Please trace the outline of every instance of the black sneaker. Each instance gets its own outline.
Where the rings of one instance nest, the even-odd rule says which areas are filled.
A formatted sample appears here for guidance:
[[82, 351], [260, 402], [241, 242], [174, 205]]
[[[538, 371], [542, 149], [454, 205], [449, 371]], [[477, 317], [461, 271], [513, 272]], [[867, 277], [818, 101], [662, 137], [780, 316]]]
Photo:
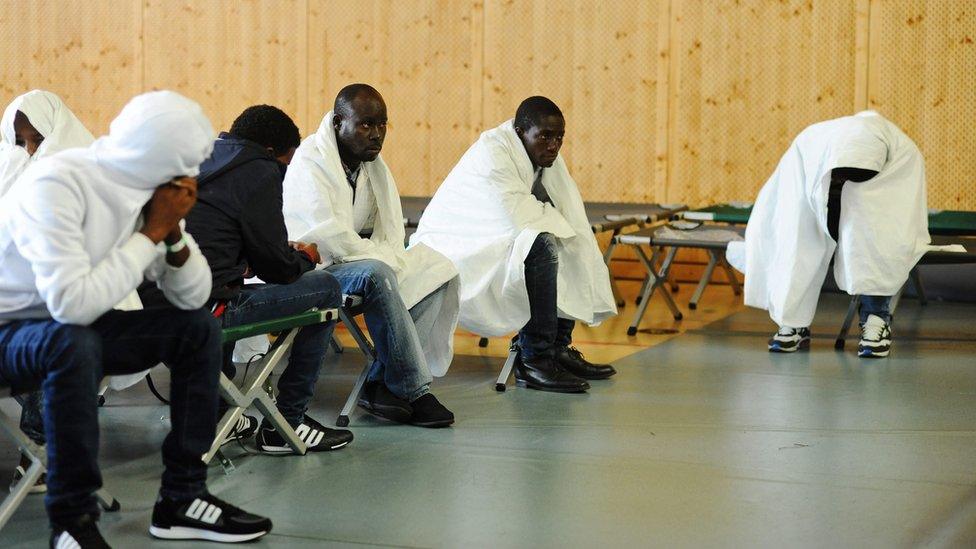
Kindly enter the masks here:
[[238, 419], [237, 423], [224, 440], [221, 445], [224, 445], [237, 440], [243, 441], [248, 439], [256, 433], [258, 429], [259, 423], [255, 417], [243, 414]]
[[[298, 436], [306, 445], [308, 451], [316, 452], [336, 450], [348, 445], [353, 439], [353, 434], [348, 430], [328, 428], [306, 415], [303, 422], [295, 431]], [[257, 442], [258, 447], [264, 452], [272, 454], [289, 454], [294, 452], [284, 438], [269, 421], [264, 420], [258, 433]]]
[[413, 409], [411, 404], [393, 394], [382, 382], [375, 381], [366, 383], [358, 401], [358, 405], [371, 414], [381, 418], [400, 423], [412, 423]]
[[435, 428], [446, 427], [454, 423], [455, 419], [454, 414], [441, 404], [432, 393], [427, 393], [422, 396], [414, 400], [411, 404], [413, 411], [410, 421], [411, 424], [422, 427]]
[[[14, 488], [26, 475], [28, 470], [33, 464], [30, 459], [22, 454], [20, 464], [15, 468], [12, 480], [10, 486], [11, 493]], [[28, 491], [29, 494], [39, 494], [46, 493], [47, 489], [46, 482], [46, 472], [42, 472], [33, 486]]]
[[808, 327], [801, 328], [780, 327], [778, 331], [768, 342], [768, 348], [769, 352], [782, 353], [791, 353], [800, 350], [809, 350], [811, 339], [811, 333]]
[[272, 530], [272, 523], [270, 519], [249, 513], [231, 505], [204, 491], [200, 496], [188, 500], [176, 501], [160, 496], [154, 506], [150, 533], [153, 537], [171, 540], [204, 540], [227, 543], [235, 543], [253, 540], [263, 536]]
[[861, 325], [862, 333], [858, 348], [858, 356], [866, 358], [883, 358], [888, 356], [890, 352], [891, 342], [891, 337], [890, 324], [877, 315], [869, 315], [865, 323]]
[[105, 549], [110, 547], [101, 535], [97, 527], [95, 517], [86, 514], [79, 517], [70, 524], [52, 524], [52, 531], [49, 543], [50, 549]]

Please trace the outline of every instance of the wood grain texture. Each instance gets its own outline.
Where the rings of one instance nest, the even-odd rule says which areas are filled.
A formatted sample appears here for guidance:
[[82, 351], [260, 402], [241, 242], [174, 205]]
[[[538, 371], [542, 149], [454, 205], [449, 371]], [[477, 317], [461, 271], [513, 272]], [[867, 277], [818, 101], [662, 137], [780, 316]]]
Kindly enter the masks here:
[[138, 0], [103, 1], [65, 0], [54, 2], [9, 1], [0, 3], [0, 45], [4, 52], [0, 63], [0, 105], [5, 105], [16, 96], [32, 89], [45, 89], [58, 94], [93, 134], [98, 135], [107, 131], [109, 123], [127, 101], [142, 89], [141, 5]]
[[296, 120], [300, 127], [307, 118], [306, 19], [306, 0], [210, 0], [203, 2], [168, 0], [146, 0], [144, 5], [145, 85], [146, 89], [173, 89], [201, 103], [217, 130], [227, 130], [233, 121], [246, 107], [256, 104], [269, 104], [279, 107]]
[[949, 0], [905, 0], [896, 2], [871, 0], [871, 34], [868, 94], [869, 107], [878, 111], [900, 126], [920, 147], [926, 162], [929, 207], [951, 209], [976, 209], [976, 139], [972, 129], [976, 114], [976, 2]]

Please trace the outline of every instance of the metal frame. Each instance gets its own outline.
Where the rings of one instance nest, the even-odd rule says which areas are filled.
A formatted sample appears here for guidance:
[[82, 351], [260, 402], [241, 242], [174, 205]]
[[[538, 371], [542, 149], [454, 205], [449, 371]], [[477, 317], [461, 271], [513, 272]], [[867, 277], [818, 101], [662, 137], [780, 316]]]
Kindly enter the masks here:
[[339, 319], [347, 328], [366, 358], [366, 364], [357, 379], [336, 421], [336, 426], [345, 427], [349, 425], [349, 417], [357, 403], [369, 371], [376, 358], [375, 348], [360, 328], [352, 318], [362, 313], [362, 297], [354, 295], [343, 295], [343, 306], [338, 310]]
[[660, 247], [652, 246], [652, 255], [649, 259], [641, 244], [631, 244], [644, 267], [647, 274], [640, 298], [638, 309], [627, 331], [628, 336], [636, 335], [638, 327], [647, 308], [654, 291], [658, 290], [671, 312], [674, 320], [682, 320], [683, 316], [670, 293], [663, 288], [663, 282], [667, 280], [675, 256], [677, 252], [677, 246], [669, 248], [659, 270], [655, 270], [654, 266], [658, 261], [661, 251]]
[[[889, 313], [893, 316], [903, 293], [909, 282], [915, 287], [919, 302], [923, 306], [927, 305], [927, 300], [918, 270], [916, 265], [910, 272], [909, 279], [896, 294], [892, 296], [889, 308]], [[845, 346], [847, 336], [853, 324], [854, 318], [857, 316], [861, 295], [854, 295], [850, 301], [844, 321], [836, 339], [834, 346], [836, 350], [843, 350]]]
[[506, 390], [507, 382], [510, 376], [519, 352], [517, 341], [517, 335], [512, 340], [506, 360], [498, 377], [495, 383], [495, 390], [498, 392], [505, 392]]
[[730, 285], [733, 289], [734, 295], [738, 296], [742, 294], [742, 288], [734, 272], [728, 263], [724, 252], [708, 249], [707, 252], [709, 256], [709, 261], [697, 286], [689, 303], [689, 309], [695, 310], [704, 290], [709, 283], [714, 270], [717, 265], [720, 265], [725, 272]]

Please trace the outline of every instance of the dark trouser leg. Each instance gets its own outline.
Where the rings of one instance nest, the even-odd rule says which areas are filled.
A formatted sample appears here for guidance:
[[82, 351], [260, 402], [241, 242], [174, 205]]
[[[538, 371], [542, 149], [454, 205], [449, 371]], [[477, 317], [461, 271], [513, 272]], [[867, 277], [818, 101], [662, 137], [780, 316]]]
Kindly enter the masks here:
[[838, 242], [839, 232], [839, 223], [841, 211], [841, 200], [844, 181], [832, 179], [830, 185], [828, 193], [827, 216], [828, 233], [835, 242]]
[[575, 327], [575, 321], [570, 319], [558, 318], [557, 321], [557, 329], [555, 343], [556, 348], [569, 347], [572, 342], [572, 334]]
[[21, 430], [35, 443], [42, 447], [45, 443], [43, 416], [43, 395], [41, 391], [36, 391], [23, 395], [17, 396], [16, 400], [22, 405], [20, 425]]
[[[326, 309], [339, 307], [341, 299], [340, 283], [327, 271], [309, 271], [292, 284], [284, 285], [263, 285], [245, 286], [239, 297], [229, 302], [221, 320], [225, 328], [302, 313], [312, 308]], [[300, 426], [304, 419], [304, 415], [313, 396], [315, 387], [334, 326], [334, 321], [304, 327], [296, 334], [287, 366], [278, 381], [277, 407], [287, 421], [294, 427]]]
[[85, 514], [97, 515], [99, 511], [93, 493], [103, 485], [97, 463], [98, 442], [97, 391], [101, 373], [102, 343], [97, 333], [88, 328], [62, 324], [51, 320], [14, 322], [0, 327], [0, 374], [16, 393], [42, 387], [45, 401], [44, 420], [48, 458], [46, 507], [51, 522], [67, 522]]
[[[193, 497], [205, 490], [207, 470], [200, 457], [209, 449], [215, 435], [218, 379], [221, 366], [220, 328], [215, 320], [207, 310], [150, 309], [139, 311], [110, 311], [97, 320], [92, 327], [101, 337], [104, 354], [104, 371], [107, 376], [137, 372], [161, 361], [169, 365], [171, 374], [171, 430], [163, 444], [162, 453], [164, 467], [160, 495], [177, 500]], [[48, 401], [49, 409], [55, 406]]]
[[890, 323], [891, 316], [889, 307], [891, 299], [891, 296], [869, 296], [861, 295], [860, 300], [859, 318], [862, 324], [867, 321], [868, 316], [873, 314], [883, 319], [886, 323]]
[[525, 277], [531, 318], [519, 332], [519, 343], [523, 359], [531, 360], [536, 357], [553, 357], [558, 330], [557, 305], [558, 252], [556, 239], [551, 233], [541, 233], [537, 237], [525, 260]]

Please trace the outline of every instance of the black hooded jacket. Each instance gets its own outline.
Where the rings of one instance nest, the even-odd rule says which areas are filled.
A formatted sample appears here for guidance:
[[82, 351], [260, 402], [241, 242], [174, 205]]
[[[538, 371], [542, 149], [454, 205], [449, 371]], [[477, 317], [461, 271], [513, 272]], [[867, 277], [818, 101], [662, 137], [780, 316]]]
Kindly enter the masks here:
[[266, 283], [289, 284], [314, 267], [313, 262], [289, 246], [282, 211], [282, 190], [285, 168], [262, 145], [222, 132], [215, 144], [212, 156], [201, 165], [198, 180], [198, 201], [186, 218], [186, 228], [198, 243], [211, 268], [213, 280], [212, 299], [230, 299], [238, 294], [243, 283], [243, 275], [248, 269]]

